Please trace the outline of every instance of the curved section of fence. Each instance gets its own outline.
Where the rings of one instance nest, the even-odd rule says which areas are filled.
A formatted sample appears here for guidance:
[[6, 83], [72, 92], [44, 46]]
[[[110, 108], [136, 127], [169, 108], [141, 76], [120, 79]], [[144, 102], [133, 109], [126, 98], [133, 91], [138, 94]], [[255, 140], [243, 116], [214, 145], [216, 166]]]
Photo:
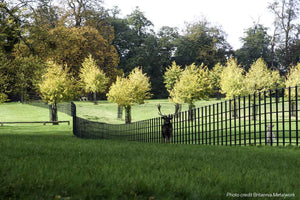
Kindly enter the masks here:
[[[233, 99], [183, 112], [177, 114], [172, 120], [173, 134], [171, 139], [171, 143], [187, 144], [226, 145], [274, 145], [278, 146], [293, 145], [299, 145], [299, 87], [285, 88], [267, 91]], [[76, 116], [76, 106], [72, 103], [73, 124], [74, 135], [83, 138], [106, 139], [117, 139], [133, 141], [159, 143], [164, 142], [162, 135], [162, 126], [164, 122], [162, 118], [155, 118], [130, 124], [116, 125], [94, 122], [83, 119]]]
[[[61, 102], [63, 103], [58, 103], [57, 106], [57, 111], [64, 113], [68, 115], [72, 116], [71, 107], [71, 102]], [[48, 109], [52, 109], [48, 107], [50, 106], [49, 105], [41, 100], [34, 100], [26, 102], [26, 104], [39, 107]]]

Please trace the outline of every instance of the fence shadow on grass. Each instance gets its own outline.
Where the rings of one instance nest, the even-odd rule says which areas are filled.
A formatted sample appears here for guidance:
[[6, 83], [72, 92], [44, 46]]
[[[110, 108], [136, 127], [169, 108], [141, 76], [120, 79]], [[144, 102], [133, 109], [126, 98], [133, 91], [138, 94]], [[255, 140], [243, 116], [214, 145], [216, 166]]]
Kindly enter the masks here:
[[[229, 145], [267, 145], [276, 146], [295, 145], [299, 146], [299, 87], [293, 87], [271, 90], [242, 97], [202, 107], [196, 108], [191, 111], [186, 111], [178, 113], [172, 120], [173, 126], [173, 136], [170, 143], [183, 144]], [[164, 142], [161, 134], [163, 121], [161, 117], [141, 121], [130, 124], [115, 125], [90, 121], [76, 116], [76, 105], [72, 102], [73, 130], [74, 135], [81, 138], [106, 139], [114, 139], [154, 143], [160, 143]]]

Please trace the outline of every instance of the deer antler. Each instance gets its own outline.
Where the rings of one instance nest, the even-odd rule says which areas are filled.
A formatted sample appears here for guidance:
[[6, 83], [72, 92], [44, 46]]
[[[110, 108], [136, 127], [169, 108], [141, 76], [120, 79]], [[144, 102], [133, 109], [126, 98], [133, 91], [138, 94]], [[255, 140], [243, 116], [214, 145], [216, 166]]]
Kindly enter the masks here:
[[163, 117], [167, 115], [163, 115], [161, 112], [161, 105], [159, 103], [157, 106], [158, 108], [158, 112], [159, 110], [158, 114]]

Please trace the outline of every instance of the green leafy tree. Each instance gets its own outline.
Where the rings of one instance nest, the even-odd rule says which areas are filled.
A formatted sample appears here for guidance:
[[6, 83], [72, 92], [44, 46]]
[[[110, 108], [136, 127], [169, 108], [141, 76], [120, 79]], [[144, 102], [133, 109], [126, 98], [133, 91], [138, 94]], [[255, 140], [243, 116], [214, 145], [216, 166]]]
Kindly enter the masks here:
[[8, 95], [7, 97], [8, 90], [7, 86], [8, 82], [7, 78], [8, 79], [6, 71], [7, 66], [9, 62], [5, 55], [1, 50], [0, 53], [0, 103], [2, 103], [6, 101], [8, 97]]
[[39, 86], [42, 99], [50, 105], [52, 114], [50, 120], [53, 121], [57, 121], [57, 104], [61, 102], [68, 101], [69, 101], [76, 97], [77, 93], [77, 89], [75, 80], [74, 80], [68, 72], [69, 69], [65, 66], [64, 67], [53, 62], [54, 61], [51, 61], [47, 62], [47, 72], [42, 76], [42, 80]]
[[[189, 105], [189, 111], [193, 110], [195, 101], [203, 99], [208, 99], [212, 89], [210, 81], [208, 69], [202, 65], [200, 66], [196, 66], [195, 64], [191, 64], [193, 65], [186, 66], [185, 70], [182, 73], [179, 80], [176, 82], [170, 94], [171, 100], [175, 103], [179, 104], [186, 103]], [[193, 114], [190, 112], [190, 118], [191, 120], [193, 118]]]
[[29, 93], [37, 92], [38, 90], [38, 83], [41, 79], [41, 77], [45, 70], [45, 65], [41, 59], [39, 57], [29, 55], [31, 56], [16, 56], [11, 62], [9, 66], [6, 70], [9, 75], [9, 83], [10, 91], [11, 89], [13, 95], [18, 95], [21, 102], [23, 102], [29, 99]]
[[[244, 70], [237, 64], [237, 60], [233, 58], [230, 58], [227, 62], [225, 67], [222, 72], [220, 77], [221, 79], [220, 83], [221, 87], [221, 92], [226, 95], [226, 99], [232, 99], [246, 94], [245, 83]], [[237, 117], [236, 108], [236, 106], [233, 102], [233, 112], [232, 117]]]
[[[279, 61], [280, 67], [283, 72], [287, 71], [292, 62], [294, 52], [292, 50], [293, 43], [295, 43], [295, 40], [298, 40], [299, 28], [299, 22], [298, 20], [300, 8], [300, 0], [275, 0], [268, 6], [269, 10], [275, 15], [274, 21], [275, 29], [274, 36], [276, 43], [277, 48], [276, 53]], [[298, 57], [299, 54], [295, 55]]]
[[193, 23], [187, 24], [184, 34], [178, 38], [176, 42], [177, 48], [175, 54], [175, 59], [176, 63], [182, 66], [189, 65], [193, 63], [197, 65], [203, 64], [210, 69], [218, 62], [225, 63], [227, 58], [231, 53], [231, 47], [226, 40], [225, 33], [221, 28], [212, 26], [206, 19]]
[[98, 92], [100, 93], [105, 92], [108, 83], [108, 79], [103, 71], [97, 66], [96, 62], [92, 57], [90, 54], [89, 57], [85, 59], [80, 70], [79, 76], [80, 76], [82, 84], [84, 91], [88, 93], [92, 92], [93, 93], [94, 101], [95, 105], [97, 102], [96, 93]]
[[6, 88], [6, 78], [0, 71], [0, 104], [6, 101], [7, 99], [7, 94], [5, 94]]
[[262, 58], [270, 65], [273, 63], [272, 53], [270, 48], [271, 44], [271, 38], [272, 37], [267, 34], [267, 28], [260, 24], [254, 24], [253, 27], [248, 28], [245, 32], [245, 37], [241, 38], [241, 40], [243, 44], [241, 48], [236, 51], [236, 56], [238, 60], [243, 66], [246, 71], [249, 69], [253, 62], [255, 62], [257, 59]]
[[116, 103], [120, 106], [124, 107], [125, 109], [125, 123], [131, 123], [131, 106], [136, 103], [138, 104], [142, 104], [146, 101], [145, 100], [150, 98], [151, 96], [150, 89], [151, 91], [151, 85], [149, 79], [146, 75], [147, 74], [143, 74], [142, 69], [136, 68], [129, 74], [128, 78], [118, 76], [116, 82], [112, 84], [110, 88], [109, 93], [107, 93], [108, 100], [111, 102]]
[[[289, 72], [287, 76], [285, 81], [285, 85], [286, 87], [290, 87], [300, 86], [300, 63], [296, 64], [298, 65], [292, 67]], [[295, 102], [296, 96], [296, 92], [294, 88], [293, 89], [292, 87], [291, 92], [289, 95], [289, 91], [287, 88], [284, 95], [288, 97], [290, 95], [293, 100], [290, 106], [290, 108], [292, 111], [292, 115], [295, 116], [296, 114], [296, 110], [295, 105], [296, 107], [296, 100]], [[300, 92], [299, 87], [297, 87], [297, 97], [299, 100], [300, 96]]]
[[15, 45], [21, 41], [19, 40], [24, 40], [25, 43], [28, 44], [25, 38], [23, 37], [22, 32], [24, 32], [24, 21], [26, 20], [21, 20], [21, 18], [24, 18], [23, 14], [18, 6], [13, 6], [8, 3], [5, 2], [7, 1], [0, 1], [0, 25], [1, 23], [0, 30], [0, 49], [4, 51], [4, 52], [8, 54], [12, 53], [13, 50]]

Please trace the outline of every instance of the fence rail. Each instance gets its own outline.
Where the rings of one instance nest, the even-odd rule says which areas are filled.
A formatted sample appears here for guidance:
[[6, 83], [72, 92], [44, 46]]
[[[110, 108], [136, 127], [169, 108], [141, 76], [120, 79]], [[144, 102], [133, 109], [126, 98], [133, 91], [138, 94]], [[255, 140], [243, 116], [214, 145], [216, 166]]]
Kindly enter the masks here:
[[[278, 146], [293, 145], [299, 146], [299, 87], [285, 88], [267, 91], [233, 99], [183, 112], [178, 113], [172, 120], [173, 128], [173, 136], [170, 143], [187, 144], [226, 145], [274, 145]], [[73, 127], [74, 135], [83, 138], [106, 139], [115, 139], [155, 143], [163, 143], [162, 132], [163, 119], [159, 117], [130, 124], [115, 125], [90, 121], [76, 116], [76, 105], [72, 102]]]

